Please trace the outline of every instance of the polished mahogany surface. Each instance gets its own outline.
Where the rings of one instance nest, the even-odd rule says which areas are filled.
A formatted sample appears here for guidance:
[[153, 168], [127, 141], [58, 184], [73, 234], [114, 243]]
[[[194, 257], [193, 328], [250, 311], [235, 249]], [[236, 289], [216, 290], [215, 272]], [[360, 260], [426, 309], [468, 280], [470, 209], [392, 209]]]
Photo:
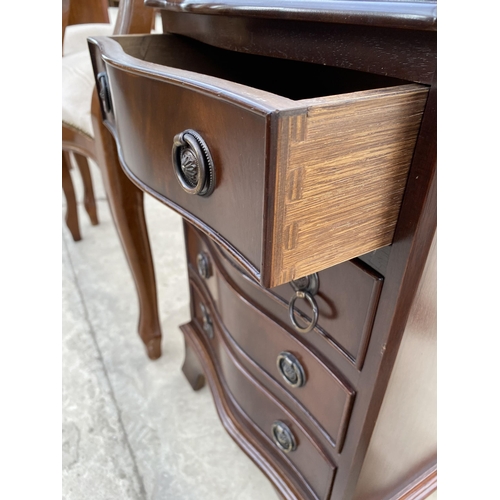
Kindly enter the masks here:
[[[391, 243], [395, 228], [428, 89], [424, 85], [406, 84], [400, 80], [319, 65], [217, 49], [176, 36], [166, 35], [91, 40], [91, 50], [100, 80], [106, 79], [109, 93], [106, 109], [107, 123], [116, 138], [122, 165], [139, 186], [176, 210], [234, 255], [263, 286], [273, 287], [330, 267]], [[210, 157], [210, 189], [203, 195], [186, 186], [178, 155], [173, 153], [172, 146], [190, 130]], [[204, 165], [192, 164], [195, 174]]]
[[[318, 352], [331, 358], [347, 372], [354, 368], [353, 374], [362, 367], [372, 328], [383, 284], [383, 276], [356, 259], [330, 268], [318, 273], [319, 288], [315, 297], [319, 311], [318, 322], [313, 335], [302, 337], [301, 342], [315, 347]], [[217, 269], [254, 305], [293, 334], [295, 332], [289, 318], [288, 305], [294, 293], [292, 286], [287, 284], [265, 291], [226, 253], [190, 226], [185, 226], [185, 236], [187, 244], [188, 261], [195, 270], [197, 256], [201, 253], [205, 253], [214, 270], [213, 275], [204, 280], [216, 303], [222, 303], [217, 286], [219, 274]], [[295, 313], [304, 324], [311, 320], [311, 307], [304, 301], [298, 301], [295, 306]]]
[[310, 1], [290, 0], [247, 0], [243, 2], [237, 0], [215, 1], [189, 0], [146, 0], [146, 5], [174, 12], [180, 12], [215, 15], [286, 19], [286, 20], [309, 21], [362, 25], [396, 27], [406, 29], [437, 30], [437, 23], [436, 2], [423, 0], [314, 0]]
[[[299, 233], [288, 231], [288, 238], [274, 239], [274, 231], [262, 230], [271, 221], [280, 223], [272, 209], [278, 183], [264, 167], [262, 204], [253, 204], [259, 223], [239, 224], [227, 211], [219, 216], [200, 209], [195, 219], [190, 206], [173, 203], [166, 190], [177, 179], [166, 181], [165, 154], [171, 138], [161, 136], [161, 123], [145, 89], [152, 89], [157, 103], [162, 107], [175, 98], [179, 107], [160, 114], [181, 120], [183, 109], [193, 117], [197, 107], [204, 110], [207, 131], [214, 128], [207, 118], [232, 91], [233, 104], [250, 110], [257, 94], [280, 81], [266, 81], [266, 73], [242, 77], [249, 89], [244, 98], [238, 83], [231, 82], [218, 99], [204, 99], [214, 95], [214, 68], [207, 58], [200, 57], [208, 72], [181, 79], [178, 68], [169, 69], [167, 75], [158, 63], [169, 52], [137, 39], [121, 39], [120, 46], [134, 49], [147, 64], [131, 64], [129, 56], [119, 56], [113, 41], [98, 41], [93, 50], [96, 73], [109, 71], [115, 110], [104, 115], [107, 125], [134, 164], [135, 173], [122, 156], [122, 169], [139, 188], [157, 195], [164, 188], [163, 202], [177, 210], [201, 232], [185, 225], [186, 245], [189, 266], [192, 321], [181, 327], [186, 339], [186, 355], [183, 372], [195, 390], [208, 380], [220, 418], [229, 433], [270, 479], [283, 498], [345, 500], [425, 498], [436, 488], [436, 453], [431, 444], [414, 453], [397, 451], [405, 436], [386, 438], [382, 429], [400, 429], [418, 443], [420, 418], [404, 418], [405, 389], [413, 386], [412, 404], [432, 420], [432, 409], [419, 394], [426, 394], [427, 372], [418, 362], [411, 367], [411, 383], [401, 383], [400, 346], [419, 345], [420, 330], [411, 327], [415, 298], [436, 230], [436, 2], [325, 1], [321, 2], [175, 2], [148, 0], [147, 5], [162, 8], [163, 31], [206, 43], [203, 54], [220, 49], [234, 53], [275, 59], [277, 65], [312, 63], [325, 66], [327, 71], [361, 71], [368, 80], [383, 77], [406, 82], [402, 86], [418, 84], [426, 92], [412, 145], [391, 241], [376, 251], [365, 250], [319, 272], [318, 324], [305, 334], [291, 324], [287, 306], [292, 291], [286, 279], [271, 281], [275, 256]], [[265, 159], [285, 158], [280, 165], [287, 172], [290, 141], [284, 144], [263, 139], [258, 148], [265, 150]], [[275, 362], [284, 353], [289, 353], [294, 373], [303, 373], [307, 383], [292, 388]], [[228, 184], [225, 196], [233, 196], [234, 210], [251, 199], [240, 186]], [[343, 123], [348, 153], [356, 153], [356, 146], [347, 142], [360, 127], [354, 116]], [[237, 123], [231, 117], [211, 135], [210, 141], [225, 140]], [[291, 108], [287, 108], [287, 129], [294, 140], [302, 138], [304, 120], [289, 121]], [[383, 482], [374, 480], [384, 473], [383, 454], [397, 458], [397, 471], [393, 468]], [[296, 317], [303, 322], [311, 321], [311, 310], [297, 302]], [[206, 89], [192, 106], [189, 98], [176, 99], [183, 93], [189, 95], [195, 86]], [[198, 270], [199, 254], [205, 252], [211, 272]], [[370, 113], [379, 113], [388, 95], [374, 102]], [[281, 277], [293, 277], [289, 264], [283, 259]], [[366, 130], [367, 135], [378, 133], [377, 119]], [[254, 246], [252, 259], [237, 251]], [[199, 64], [200, 56], [192, 52], [188, 64]], [[243, 138], [229, 145], [235, 156]], [[289, 200], [297, 194], [290, 175]], [[265, 133], [275, 134], [284, 127], [270, 126]], [[255, 144], [259, 126], [246, 142]], [[218, 230], [203, 221], [203, 217], [211, 217]], [[314, 255], [318, 242], [310, 245], [309, 257]], [[112, 51], [101, 57], [96, 47]], [[328, 248], [332, 256], [338, 249], [333, 243]], [[430, 280], [424, 288], [432, 291], [435, 284]], [[260, 152], [249, 152], [257, 163]], [[434, 332], [429, 330], [425, 336], [429, 343]], [[240, 59], [232, 53], [225, 61]], [[328, 120], [329, 108], [320, 110]], [[281, 215], [290, 208], [284, 203]], [[363, 164], [362, 153], [356, 163]], [[235, 172], [240, 161], [234, 160]]]

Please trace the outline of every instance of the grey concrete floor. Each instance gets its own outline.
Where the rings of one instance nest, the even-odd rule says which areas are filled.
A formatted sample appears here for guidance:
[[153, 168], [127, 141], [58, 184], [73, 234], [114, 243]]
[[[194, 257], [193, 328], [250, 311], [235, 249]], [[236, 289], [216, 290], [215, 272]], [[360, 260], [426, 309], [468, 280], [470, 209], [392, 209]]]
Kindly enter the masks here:
[[[99, 499], [206, 500], [236, 499], [241, 500], [275, 500], [277, 496], [266, 478], [225, 432], [216, 413], [210, 390], [206, 387], [198, 392], [192, 391], [181, 371], [184, 347], [179, 325], [189, 320], [189, 302], [181, 218], [151, 198], [146, 196], [146, 211], [157, 276], [160, 313], [164, 337], [162, 358], [153, 362], [148, 359], [137, 334], [138, 306], [132, 279], [111, 218], [98, 169], [91, 165], [98, 205], [100, 224], [92, 228], [80, 202], [79, 210], [82, 241], [74, 243], [63, 221], [62, 256], [63, 286], [63, 498], [67, 500]], [[79, 201], [83, 198], [78, 172], [74, 168], [72, 173]]]

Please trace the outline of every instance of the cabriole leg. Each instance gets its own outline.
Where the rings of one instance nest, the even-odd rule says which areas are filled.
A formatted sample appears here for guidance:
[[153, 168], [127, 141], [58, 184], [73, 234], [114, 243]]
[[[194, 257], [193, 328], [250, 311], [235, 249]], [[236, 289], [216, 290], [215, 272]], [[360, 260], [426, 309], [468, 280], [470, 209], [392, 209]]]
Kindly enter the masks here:
[[139, 300], [140, 315], [138, 328], [140, 336], [146, 347], [147, 353], [150, 359], [158, 359], [161, 355], [161, 330], [158, 313], [156, 283], [153, 263], [144, 213], [143, 192], [132, 183], [125, 174], [120, 166], [115, 141], [102, 122], [97, 94], [94, 90], [92, 106], [92, 118], [96, 144], [97, 161], [101, 169], [109, 203], [115, 224], [127, 259], [134, 278]]

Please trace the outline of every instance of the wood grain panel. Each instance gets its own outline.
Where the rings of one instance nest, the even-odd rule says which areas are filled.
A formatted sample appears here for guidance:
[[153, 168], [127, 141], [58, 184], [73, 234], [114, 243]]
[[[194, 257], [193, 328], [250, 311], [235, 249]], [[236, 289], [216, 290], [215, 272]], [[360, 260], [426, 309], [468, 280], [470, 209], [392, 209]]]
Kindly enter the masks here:
[[[257, 114], [223, 100], [218, 100], [206, 95], [153, 79], [137, 78], [132, 74], [109, 67], [110, 87], [115, 105], [116, 129], [123, 161], [127, 169], [146, 185], [150, 187], [168, 203], [187, 208], [193, 217], [207, 224], [223, 238], [235, 246], [254, 268], [260, 267], [263, 211], [265, 143], [265, 119]], [[190, 195], [181, 188], [172, 165], [172, 147], [174, 135], [188, 129], [194, 129], [202, 136], [209, 146], [217, 172], [217, 184], [214, 193], [208, 198]]]
[[[380, 75], [389, 76], [418, 83], [431, 84], [436, 63], [436, 32], [430, 31], [395, 29], [384, 27], [337, 24], [333, 25], [321, 18], [321, 22], [307, 21], [293, 21], [281, 18], [270, 19], [245, 17], [240, 15], [222, 16], [206, 14], [191, 14], [162, 10], [163, 31], [191, 37], [208, 44], [235, 51], [287, 59], [312, 62], [322, 65], [340, 67]], [[366, 6], [379, 4], [379, 2], [363, 2]]]
[[[380, 500], [401, 498], [396, 494], [422, 472], [422, 468], [428, 469], [428, 464], [435, 464], [437, 459], [437, 327], [436, 323], [437, 313], [436, 306], [437, 294], [437, 240], [435, 235], [412, 307], [411, 308], [405, 331], [378, 418], [366, 455], [354, 496], [354, 500]], [[417, 498], [412, 495], [403, 498]]]
[[94, 23], [109, 23], [108, 10], [108, 4], [107, 0], [72, 0], [69, 3], [69, 12], [68, 25]]
[[[328, 443], [340, 452], [354, 401], [355, 392], [344, 378], [330, 365], [326, 365], [296, 339], [238, 294], [226, 280], [218, 274], [218, 289], [219, 307], [218, 309], [201, 279], [190, 264], [190, 279], [193, 287], [204, 292], [209, 297], [204, 301], [214, 312], [226, 334], [226, 338], [236, 346], [236, 350], [241, 351], [240, 357], [251, 359], [255, 367], [254, 374], [273, 394], [287, 404], [297, 408], [308, 418], [312, 418], [326, 436]], [[277, 356], [284, 351], [291, 352], [299, 359], [305, 371], [307, 380], [304, 387], [291, 389], [284, 381], [276, 365]], [[268, 377], [259, 377], [264, 373]]]
[[[283, 404], [279, 401], [246, 370], [229, 346], [228, 342], [217, 316], [211, 308], [209, 303], [204, 301], [196, 288], [191, 288], [193, 322], [202, 331], [203, 318], [199, 304], [203, 302], [209, 313], [214, 329], [214, 336], [210, 340], [205, 333], [201, 334], [209, 344], [225, 384], [225, 388], [234, 401], [256, 426], [258, 431], [268, 442], [268, 449], [278, 451], [278, 462], [286, 466], [303, 483], [307, 484], [309, 491], [305, 498], [324, 499], [328, 497], [336, 466], [324, 448], [311, 434], [307, 426]], [[294, 433], [297, 444], [296, 450], [289, 453], [284, 453], [278, 450], [272, 438], [271, 428], [273, 423], [278, 420], [286, 422]]]
[[271, 287], [332, 266], [391, 243], [427, 95], [427, 88], [414, 85], [408, 85], [390, 89], [383, 89], [323, 99], [321, 106], [311, 99], [312, 105], [298, 114], [281, 115], [278, 126], [277, 175], [275, 196]]
[[[269, 288], [332, 266], [391, 244], [428, 88], [417, 84], [402, 85], [397, 81], [334, 68], [250, 55], [234, 54], [193, 42], [187, 43], [172, 35], [107, 39], [98, 37], [90, 43], [96, 69], [99, 49], [103, 53], [113, 107], [107, 124], [115, 135], [123, 168], [138, 185], [183, 215], [232, 253], [260, 283]], [[189, 127], [200, 133], [209, 146], [217, 173], [217, 187], [210, 197], [204, 199], [184, 193], [177, 181], [171, 163], [172, 140], [177, 133]], [[309, 78], [300, 86], [296, 75], [306, 70]], [[255, 75], [266, 75], [265, 81]]]
[[335, 467], [332, 463], [320, 450], [308, 435], [305, 427], [277, 401], [272, 398], [270, 394], [252, 378], [235, 359], [228, 356], [228, 351], [220, 350], [222, 369], [229, 389], [236, 402], [269, 440], [269, 447], [276, 446], [271, 437], [271, 429], [273, 422], [280, 420], [286, 422], [294, 434], [297, 442], [297, 449], [283, 456], [299, 471], [311, 488], [313, 495], [310, 496], [319, 500], [328, 498], [335, 471]]
[[185, 339], [186, 356], [182, 371], [195, 391], [200, 389], [206, 380], [210, 386], [214, 400], [215, 406], [222, 423], [229, 434], [241, 448], [256, 464], [274, 485], [281, 499], [294, 500], [298, 498], [311, 498], [310, 488], [302, 478], [300, 474], [296, 474], [296, 469], [283, 460], [283, 454], [273, 447], [269, 447], [269, 441], [251, 420], [234, 401], [226, 387], [218, 364], [212, 354], [212, 350], [207, 346], [207, 342], [200, 331], [196, 322], [192, 321], [180, 327]]
[[437, 19], [435, 2], [414, 0], [380, 0], [376, 2], [316, 0], [301, 1], [295, 0], [247, 0], [243, 2], [239, 0], [224, 0], [220, 1], [208, 0], [145, 0], [146, 5], [153, 7], [158, 7], [167, 11], [230, 16], [238, 16], [305, 21], [318, 21], [322, 23], [337, 23], [376, 26], [388, 26], [406, 29], [436, 30]]
[[[315, 298], [319, 311], [318, 324], [312, 335], [302, 335], [296, 332], [289, 319], [288, 306], [295, 290], [288, 284], [284, 284], [269, 290], [265, 289], [249, 277], [239, 265], [227, 254], [189, 224], [184, 224], [188, 263], [196, 270], [197, 254], [203, 252], [209, 259], [213, 275], [204, 281], [218, 308], [222, 310], [220, 293], [218, 284], [221, 280], [228, 283], [251, 304], [263, 312], [284, 328], [304, 345], [310, 346], [312, 350], [326, 357], [340, 368], [349, 377], [357, 378], [357, 373], [350, 370], [353, 365], [358, 371], [362, 368], [383, 283], [383, 277], [357, 259], [340, 264], [319, 273], [319, 289]], [[305, 323], [310, 321], [311, 310], [305, 301], [296, 301], [295, 312]]]

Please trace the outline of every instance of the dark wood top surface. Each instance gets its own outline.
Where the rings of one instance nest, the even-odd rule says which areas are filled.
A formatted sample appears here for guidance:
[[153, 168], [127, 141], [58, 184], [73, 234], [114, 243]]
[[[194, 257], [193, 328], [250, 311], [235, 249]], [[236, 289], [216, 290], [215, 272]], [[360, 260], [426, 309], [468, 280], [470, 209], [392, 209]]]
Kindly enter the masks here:
[[181, 12], [201, 14], [286, 19], [290, 20], [391, 27], [398, 28], [437, 31], [437, 6], [436, 1], [420, 0], [267, 0], [225, 0], [221, 1], [205, 0], [146, 0], [146, 5], [174, 12]]

